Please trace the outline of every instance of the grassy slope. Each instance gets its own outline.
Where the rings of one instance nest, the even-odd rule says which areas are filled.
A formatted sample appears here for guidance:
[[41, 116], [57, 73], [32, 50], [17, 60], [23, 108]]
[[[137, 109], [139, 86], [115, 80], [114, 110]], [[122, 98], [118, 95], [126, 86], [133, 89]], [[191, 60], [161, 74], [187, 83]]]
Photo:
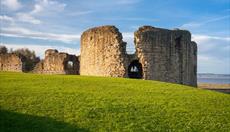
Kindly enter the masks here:
[[230, 130], [230, 95], [173, 84], [154, 81], [134, 80], [130, 79], [114, 78], [92, 77], [64, 75], [42, 75], [4, 72], [0, 72], [0, 129], [7, 131], [74, 131], [78, 130], [85, 131], [96, 131], [100, 130], [105, 131], [145, 131], [149, 130], [160, 131], [205, 131], [226, 131]]

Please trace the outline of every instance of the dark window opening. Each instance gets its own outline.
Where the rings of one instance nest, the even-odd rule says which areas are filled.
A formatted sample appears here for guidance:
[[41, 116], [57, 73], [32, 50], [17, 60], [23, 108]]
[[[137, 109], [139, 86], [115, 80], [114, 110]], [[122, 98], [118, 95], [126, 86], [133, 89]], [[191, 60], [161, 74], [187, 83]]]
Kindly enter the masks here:
[[140, 64], [138, 60], [135, 60], [131, 62], [128, 68], [128, 74], [129, 78], [134, 78], [141, 79], [143, 75], [142, 71], [142, 67], [141, 62]]

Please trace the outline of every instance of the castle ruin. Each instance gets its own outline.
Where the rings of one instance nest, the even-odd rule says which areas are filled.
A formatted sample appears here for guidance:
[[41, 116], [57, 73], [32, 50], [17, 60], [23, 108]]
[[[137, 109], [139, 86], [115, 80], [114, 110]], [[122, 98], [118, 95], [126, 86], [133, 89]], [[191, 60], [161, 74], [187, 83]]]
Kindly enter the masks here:
[[91, 28], [81, 34], [81, 51], [80, 56], [70, 55], [66, 53], [60, 53], [56, 50], [50, 49], [45, 51], [45, 59], [39, 62], [35, 67], [33, 71], [35, 73], [50, 74], [75, 74], [97, 76], [117, 77], [132, 78], [161, 81], [181, 84], [193, 86], [197, 86], [197, 47], [196, 43], [191, 41], [191, 35], [189, 31], [176, 29], [175, 30], [171, 30], [146, 26], [140, 27], [134, 34], [135, 54], [128, 54], [126, 51], [126, 42], [123, 41], [122, 35], [115, 26], [101, 26], [99, 27]]
[[191, 41], [191, 36], [190, 32], [183, 30], [170, 30], [158, 28], [147, 26], [140, 27], [134, 34], [134, 41], [136, 50], [135, 54], [126, 54], [126, 43], [122, 39], [122, 35], [119, 31], [115, 26], [102, 26], [100, 27], [93, 28], [84, 32], [81, 37], [81, 46], [80, 69], [80, 75], [106, 76], [113, 77], [139, 78], [149, 80], [156, 80], [195, 86], [197, 85], [197, 48], [196, 43]]
[[70, 55], [66, 53], [60, 52], [54, 49], [49, 49], [45, 51], [45, 58], [38, 63], [35, 67], [33, 71], [34, 73], [47, 74], [79, 74], [79, 62], [78, 57], [74, 55]]

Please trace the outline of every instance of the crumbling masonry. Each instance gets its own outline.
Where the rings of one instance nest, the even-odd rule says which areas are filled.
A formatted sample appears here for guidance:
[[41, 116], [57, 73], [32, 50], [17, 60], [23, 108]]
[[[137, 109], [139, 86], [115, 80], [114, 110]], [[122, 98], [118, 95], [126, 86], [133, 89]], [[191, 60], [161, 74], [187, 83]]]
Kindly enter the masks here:
[[34, 73], [51, 74], [79, 74], [79, 62], [78, 57], [74, 55], [70, 55], [66, 53], [60, 52], [60, 54], [57, 50], [53, 49], [49, 49], [45, 51], [45, 56], [44, 60], [40, 61], [35, 67], [33, 71]]
[[5, 54], [0, 54], [0, 71], [8, 71], [21, 72], [25, 71], [25, 67], [24, 67], [25, 65], [23, 59], [16, 55], [17, 54], [11, 53], [7, 53]]
[[[74, 74], [98, 76], [136, 78], [150, 80], [155, 80], [183, 84], [193, 86], [197, 86], [197, 47], [196, 43], [191, 41], [191, 35], [189, 31], [174, 29], [176, 30], [170, 30], [146, 26], [140, 27], [134, 34], [135, 54], [127, 54], [126, 49], [126, 43], [122, 39], [122, 35], [115, 26], [101, 26], [99, 27], [92, 28], [84, 32], [81, 37], [81, 51], [80, 56], [70, 55], [66, 53], [60, 53], [56, 50], [49, 49], [45, 53], [45, 59], [39, 62], [35, 67], [33, 71], [35, 73], [50, 74]], [[1, 70], [11, 70], [16, 71], [22, 69], [22, 64], [17, 57], [6, 57], [0, 56]], [[14, 61], [11, 63], [12, 58]]]
[[121, 77], [138, 78], [150, 80], [156, 80], [195, 86], [197, 85], [197, 48], [196, 43], [191, 41], [191, 36], [190, 32], [183, 30], [170, 30], [158, 28], [147, 26], [140, 27], [134, 34], [134, 41], [136, 50], [135, 54], [130, 54], [132, 55], [126, 53], [126, 42], [123, 42], [122, 35], [119, 31], [115, 26], [102, 26], [100, 27], [93, 28], [84, 32], [81, 37], [81, 46], [80, 69], [80, 75], [108, 76], [113, 77]]

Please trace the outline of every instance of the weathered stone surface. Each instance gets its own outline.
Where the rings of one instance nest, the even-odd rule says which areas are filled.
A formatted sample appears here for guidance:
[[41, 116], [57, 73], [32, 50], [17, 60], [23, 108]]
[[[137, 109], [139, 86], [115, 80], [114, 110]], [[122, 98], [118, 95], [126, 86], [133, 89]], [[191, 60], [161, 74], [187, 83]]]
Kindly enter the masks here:
[[36, 73], [53, 74], [79, 74], [79, 61], [77, 56], [73, 55], [68, 55], [70, 54], [60, 52], [60, 54], [57, 50], [53, 49], [49, 49], [45, 51], [45, 59], [39, 62], [36, 66], [33, 72]]
[[196, 86], [196, 60], [197, 52], [196, 43], [191, 42], [191, 36], [190, 32], [183, 30], [171, 30], [156, 28], [149, 26], [143, 26], [138, 29], [135, 33], [135, 44], [138, 58], [143, 68], [143, 79], [159, 80], [160, 81], [170, 82], [189, 85]]
[[0, 54], [0, 71], [9, 71], [20, 72], [24, 71], [23, 66], [23, 62], [21, 58], [15, 54], [9, 53], [5, 53], [7, 54]]
[[100, 26], [102, 27], [98, 27], [90, 29], [84, 32], [81, 37], [81, 48], [80, 69], [80, 74], [83, 75], [93, 75], [102, 76], [121, 77], [125, 77], [126, 70], [125, 67], [125, 57], [126, 43], [122, 41], [122, 36], [118, 29], [114, 26]]
[[136, 49], [136, 53], [131, 55], [126, 53], [126, 43], [122, 41], [122, 35], [115, 26], [102, 26], [90, 29], [84, 32], [81, 37], [81, 58], [80, 62], [81, 67], [80, 72], [81, 75], [109, 76], [114, 77], [135, 77], [138, 78], [163, 81], [195, 86], [197, 85], [196, 71], [197, 63], [197, 50], [196, 43], [191, 41], [191, 35], [189, 31], [174, 29], [176, 30], [170, 30], [158, 28], [147, 26], [140, 27], [134, 34], [134, 41]]

